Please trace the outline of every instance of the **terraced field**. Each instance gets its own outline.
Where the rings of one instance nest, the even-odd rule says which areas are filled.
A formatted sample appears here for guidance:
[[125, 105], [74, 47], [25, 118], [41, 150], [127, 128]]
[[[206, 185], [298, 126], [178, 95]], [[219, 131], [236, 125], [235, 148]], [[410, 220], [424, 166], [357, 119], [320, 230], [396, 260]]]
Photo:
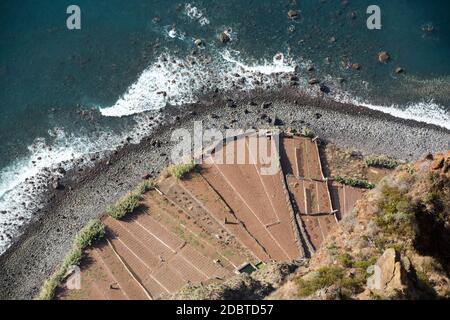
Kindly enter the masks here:
[[[161, 177], [156, 181], [156, 187], [145, 194], [137, 211], [120, 221], [107, 217], [103, 219], [107, 232], [106, 240], [87, 251], [81, 267], [81, 290], [68, 290], [63, 287], [57, 291], [58, 299], [162, 299], [176, 292], [189, 283], [207, 283], [213, 281], [221, 281], [239, 272], [243, 266], [274, 260], [287, 261], [308, 257], [338, 225], [339, 221], [362, 195], [360, 190], [331, 183], [323, 174], [317, 145], [312, 139], [295, 136], [281, 138], [279, 146], [273, 143], [279, 136], [265, 136], [247, 135], [218, 147], [204, 157], [206, 161], [184, 179]], [[270, 163], [264, 155], [275, 154]], [[263, 170], [273, 168], [269, 175]], [[244, 152], [237, 152], [239, 144]]]

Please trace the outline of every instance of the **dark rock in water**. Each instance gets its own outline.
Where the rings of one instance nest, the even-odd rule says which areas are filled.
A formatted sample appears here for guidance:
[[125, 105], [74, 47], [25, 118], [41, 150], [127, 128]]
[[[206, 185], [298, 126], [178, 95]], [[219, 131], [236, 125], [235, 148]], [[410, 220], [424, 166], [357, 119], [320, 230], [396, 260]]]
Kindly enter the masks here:
[[245, 109], [244, 112], [245, 114], [249, 114], [251, 112], [247, 109]]
[[330, 43], [335, 43], [336, 41], [336, 39], [333, 35], [329, 40]]
[[194, 42], [194, 44], [198, 47], [202, 46], [203, 42], [201, 39], [196, 39]]
[[300, 79], [295, 75], [291, 75], [290, 77], [290, 81], [297, 81]]
[[385, 63], [390, 59], [390, 58], [389, 54], [385, 51], [383, 51], [378, 54], [378, 58], [379, 62], [384, 64]]
[[338, 77], [336, 80], [340, 83], [341, 83], [345, 82], [345, 78], [341, 77]]
[[315, 113], [316, 120], [317, 119], [319, 119], [323, 116], [319, 113]]
[[398, 74], [403, 73], [404, 69], [400, 67], [398, 67], [395, 69], [395, 73]]
[[324, 93], [329, 94], [331, 91], [329, 87], [325, 85], [321, 85], [320, 87], [320, 91]]
[[251, 106], [257, 106], [257, 103], [253, 101], [252, 101], [248, 104]]
[[227, 33], [223, 32], [221, 32], [218, 36], [218, 38], [221, 43], [225, 44], [231, 41], [231, 40]]
[[298, 15], [296, 11], [294, 10], [289, 10], [287, 14], [288, 16], [288, 18], [292, 19], [296, 19]]
[[152, 20], [153, 24], [154, 22], [155, 24], [160, 22], [161, 20], [162, 19], [158, 16], [155, 16]]
[[353, 11], [349, 13], [349, 17], [352, 19], [356, 19], [357, 15], [358, 14], [354, 11]]
[[356, 63], [352, 64], [352, 69], [355, 70], [360, 70], [361, 69], [361, 65], [359, 63]]
[[314, 66], [308, 66], [307, 69], [308, 72], [311, 72], [315, 70]]
[[308, 81], [308, 82], [310, 85], [314, 85], [319, 83], [319, 80], [315, 78], [313, 78]]

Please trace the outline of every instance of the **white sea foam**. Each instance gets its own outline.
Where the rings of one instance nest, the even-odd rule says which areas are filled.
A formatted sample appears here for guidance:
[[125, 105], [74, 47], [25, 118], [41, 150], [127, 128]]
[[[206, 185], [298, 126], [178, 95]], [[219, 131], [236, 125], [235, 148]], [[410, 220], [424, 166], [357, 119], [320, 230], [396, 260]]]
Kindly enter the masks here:
[[[13, 239], [17, 236], [21, 226], [29, 222], [35, 212], [43, 206], [42, 195], [47, 189], [49, 183], [52, 179], [62, 175], [55, 169], [60, 167], [66, 170], [72, 169], [75, 163], [71, 160], [82, 158], [87, 155], [113, 149], [119, 146], [129, 136], [133, 142], [138, 142], [143, 137], [149, 134], [152, 129], [150, 125], [154, 120], [145, 115], [137, 115], [136, 124], [130, 131], [119, 134], [115, 134], [108, 132], [100, 132], [94, 135], [85, 136], [81, 135], [67, 135], [63, 130], [57, 129], [51, 130], [52, 142], [48, 142], [49, 139], [39, 138], [29, 147], [29, 155], [18, 160], [0, 171], [0, 255], [11, 245]], [[89, 166], [94, 164], [85, 158], [84, 165]]]
[[239, 89], [244, 90], [255, 89], [255, 83], [264, 84], [272, 84], [278, 80], [269, 76], [273, 75], [293, 72], [296, 68], [286, 63], [283, 53], [276, 54], [272, 62], [265, 62], [261, 64], [245, 64], [239, 60], [239, 52], [232, 52], [226, 50], [217, 54], [210, 60], [204, 60], [194, 57], [184, 59], [176, 58], [166, 54], [161, 57], [141, 74], [138, 79], [128, 90], [113, 106], [100, 109], [101, 114], [105, 116], [121, 117], [161, 108], [167, 104], [178, 105], [195, 102], [203, 89], [216, 87], [224, 90], [231, 89], [238, 81], [236, 73], [247, 80], [239, 83]]
[[285, 58], [283, 53], [278, 53], [273, 57], [273, 61], [269, 64], [266, 60], [263, 64], [258, 64], [248, 65], [240, 61], [236, 58], [232, 57], [231, 51], [227, 51], [222, 52], [222, 57], [227, 61], [232, 63], [240, 67], [244, 70], [253, 73], [260, 73], [264, 74], [269, 75], [277, 73], [291, 73], [295, 71], [295, 66], [286, 63]]
[[198, 21], [199, 24], [203, 26], [205, 25], [209, 25], [210, 23], [209, 19], [205, 16], [204, 10], [201, 10], [189, 3], [188, 2], [185, 6], [185, 12], [188, 17], [193, 20]]
[[386, 106], [373, 104], [361, 98], [355, 97], [345, 93], [340, 93], [335, 96], [336, 101], [353, 104], [365, 107], [370, 109], [379, 111], [399, 118], [418, 121], [439, 126], [450, 130], [450, 113], [442, 106], [432, 101], [425, 101], [410, 103], [404, 106], [394, 104]]

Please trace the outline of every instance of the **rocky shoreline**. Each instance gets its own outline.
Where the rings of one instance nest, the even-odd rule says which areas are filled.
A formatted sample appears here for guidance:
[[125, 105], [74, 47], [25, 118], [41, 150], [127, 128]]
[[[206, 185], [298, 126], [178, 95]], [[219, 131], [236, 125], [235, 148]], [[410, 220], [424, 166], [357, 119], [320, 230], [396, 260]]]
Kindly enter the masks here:
[[272, 126], [290, 127], [299, 130], [306, 126], [327, 142], [358, 150], [365, 154], [382, 154], [404, 160], [416, 160], [430, 152], [450, 150], [450, 131], [439, 127], [397, 118], [365, 108], [330, 101], [322, 96], [308, 97], [289, 87], [273, 92], [258, 90], [251, 92], [225, 95], [217, 93], [205, 95], [197, 104], [174, 108], [168, 106], [160, 112], [163, 120], [155, 130], [138, 144], [128, 144], [96, 161], [96, 165], [80, 171], [75, 168], [66, 174], [58, 188], [52, 188], [48, 193], [49, 204], [42, 209], [36, 219], [27, 225], [23, 234], [0, 258], [0, 299], [31, 299], [37, 294], [43, 282], [56, 268], [70, 247], [74, 236], [89, 220], [102, 214], [109, 204], [113, 203], [133, 187], [144, 177], [156, 176], [169, 163], [172, 131], [178, 128], [184, 128], [193, 131], [193, 121], [203, 121], [203, 129], [215, 128], [223, 131], [228, 128], [245, 129]]

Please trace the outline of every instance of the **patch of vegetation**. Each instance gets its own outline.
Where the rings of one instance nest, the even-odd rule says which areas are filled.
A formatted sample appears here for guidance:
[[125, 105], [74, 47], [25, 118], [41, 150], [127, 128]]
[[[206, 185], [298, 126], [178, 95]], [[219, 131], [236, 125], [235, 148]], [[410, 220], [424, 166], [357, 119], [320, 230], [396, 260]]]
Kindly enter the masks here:
[[354, 262], [352, 257], [351, 255], [347, 253], [342, 253], [344, 254], [339, 254], [336, 258], [339, 264], [340, 263], [343, 267], [348, 268], [352, 267]]
[[302, 136], [308, 138], [314, 138], [314, 134], [310, 129], [305, 127], [306, 128], [302, 128], [301, 133]]
[[78, 233], [75, 239], [75, 245], [79, 248], [85, 248], [90, 246], [97, 241], [101, 239], [105, 236], [105, 228], [101, 221], [97, 220], [92, 220]]
[[347, 177], [337, 176], [332, 179], [338, 183], [351, 186], [357, 188], [372, 189], [376, 188], [374, 184], [370, 183], [366, 180], [357, 179], [349, 177]]
[[330, 254], [334, 256], [335, 255], [337, 255], [338, 251], [338, 249], [335, 243], [331, 243], [326, 247]]
[[416, 171], [413, 165], [409, 164], [405, 165], [401, 168], [401, 170], [406, 172], [410, 175], [414, 175], [414, 174]]
[[110, 206], [107, 210], [108, 215], [115, 219], [120, 220], [125, 216], [135, 211], [139, 207], [141, 195], [137, 193], [131, 192], [123, 197], [115, 204]]
[[382, 195], [381, 199], [378, 204], [378, 206], [381, 212], [375, 219], [376, 224], [385, 231], [391, 234], [395, 233], [396, 234], [411, 238], [414, 236], [414, 224], [415, 216], [410, 207], [410, 200], [404, 192], [395, 187], [383, 186], [381, 191]]
[[36, 299], [41, 300], [50, 300], [54, 298], [56, 288], [58, 287], [63, 280], [70, 267], [74, 266], [78, 266], [81, 262], [83, 254], [83, 250], [93, 245], [97, 241], [101, 240], [105, 235], [104, 225], [98, 220], [92, 220], [77, 234], [72, 248], [65, 257], [62, 263], [59, 267], [58, 270], [53, 273], [50, 278], [45, 281], [39, 294]]
[[365, 160], [366, 164], [370, 167], [384, 168], [389, 169], [393, 169], [397, 168], [400, 164], [398, 161], [384, 157], [370, 157]]
[[114, 204], [108, 207], [107, 214], [115, 219], [119, 220], [128, 214], [132, 213], [139, 207], [142, 194], [143, 194], [150, 190], [154, 188], [154, 183], [149, 180], [144, 180], [135, 187], [131, 192], [127, 194]]
[[338, 283], [342, 279], [343, 275], [343, 269], [336, 267], [322, 267], [315, 271], [316, 274], [309, 279], [301, 278], [297, 279], [298, 293], [300, 297], [306, 297], [311, 295], [321, 289], [326, 288]]
[[152, 181], [148, 180], [145, 180], [140, 183], [133, 189], [132, 193], [136, 194], [141, 195], [154, 188], [154, 184]]
[[316, 270], [310, 278], [297, 278], [298, 293], [299, 297], [307, 297], [313, 294], [319, 290], [327, 288], [332, 286], [336, 286], [338, 290], [338, 297], [345, 299], [350, 297], [355, 294], [362, 292], [367, 277], [365, 269], [361, 270], [357, 269], [351, 276], [346, 274], [346, 270], [343, 268], [335, 266], [325, 266]]
[[176, 177], [177, 179], [181, 179], [194, 170], [196, 166], [193, 160], [189, 162], [184, 164], [171, 165], [168, 169], [169, 174], [172, 176]]
[[265, 265], [265, 263], [261, 261], [262, 262], [260, 262], [255, 265], [258, 270], [262, 269]]

